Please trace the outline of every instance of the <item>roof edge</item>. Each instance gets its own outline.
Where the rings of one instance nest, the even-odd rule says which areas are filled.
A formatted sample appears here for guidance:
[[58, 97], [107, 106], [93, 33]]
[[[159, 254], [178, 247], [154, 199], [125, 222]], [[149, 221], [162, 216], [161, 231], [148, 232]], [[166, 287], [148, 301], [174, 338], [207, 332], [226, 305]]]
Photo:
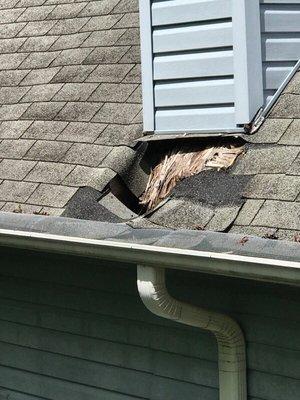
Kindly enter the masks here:
[[[0, 213], [0, 246], [101, 259], [138, 264], [143, 264], [183, 270], [284, 284], [295, 285], [300, 285], [300, 247], [298, 243], [289, 243], [269, 240], [252, 237], [247, 237], [247, 241], [239, 235], [194, 231], [176, 231], [156, 229], [135, 229], [125, 224], [115, 224], [55, 217], [20, 215], [9, 213]], [[285, 257], [285, 253], [290, 255]]]

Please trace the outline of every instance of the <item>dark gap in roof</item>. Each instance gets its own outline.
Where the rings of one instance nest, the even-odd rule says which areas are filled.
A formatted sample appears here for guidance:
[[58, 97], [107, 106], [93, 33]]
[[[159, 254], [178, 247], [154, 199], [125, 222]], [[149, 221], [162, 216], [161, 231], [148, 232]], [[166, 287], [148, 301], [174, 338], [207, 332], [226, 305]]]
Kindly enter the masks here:
[[189, 148], [195, 150], [200, 149], [206, 146], [220, 146], [228, 144], [233, 144], [237, 146], [244, 146], [247, 142], [243, 138], [239, 137], [232, 137], [228, 138], [224, 137], [205, 137], [189, 138], [183, 136], [175, 139], [156, 141], [152, 141], [148, 142], [148, 147], [145, 155], [149, 164], [152, 168], [156, 166], [167, 153], [176, 148]]
[[135, 213], [139, 215], [144, 213], [145, 211], [145, 207], [139, 203], [139, 199], [130, 191], [128, 187], [120, 176], [117, 175], [114, 179], [111, 180], [108, 186], [112, 194], [119, 200], [128, 208]]

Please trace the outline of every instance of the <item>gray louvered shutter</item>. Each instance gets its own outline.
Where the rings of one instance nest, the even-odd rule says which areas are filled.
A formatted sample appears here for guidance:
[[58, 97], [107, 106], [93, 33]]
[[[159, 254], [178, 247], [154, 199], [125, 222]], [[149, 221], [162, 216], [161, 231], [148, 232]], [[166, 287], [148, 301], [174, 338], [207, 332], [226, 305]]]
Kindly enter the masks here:
[[268, 103], [277, 90], [292, 70], [296, 63], [300, 58], [300, 0], [260, 0], [261, 14], [262, 48], [264, 83], [264, 91], [265, 103]]
[[259, 0], [162, 0], [158, 1], [140, 0], [143, 92], [144, 130], [161, 134], [195, 132], [240, 131], [242, 125], [250, 122], [263, 103], [263, 95]]

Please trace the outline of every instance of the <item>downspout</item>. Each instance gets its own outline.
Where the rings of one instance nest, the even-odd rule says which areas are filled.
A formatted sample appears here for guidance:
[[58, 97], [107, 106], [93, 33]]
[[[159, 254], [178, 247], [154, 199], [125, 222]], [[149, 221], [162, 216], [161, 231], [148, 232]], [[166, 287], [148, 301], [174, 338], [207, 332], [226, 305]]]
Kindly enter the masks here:
[[207, 330], [213, 333], [217, 339], [218, 349], [219, 383], [219, 400], [247, 400], [246, 373], [246, 354], [244, 336], [238, 324], [231, 318], [225, 315], [221, 314], [178, 301], [170, 296], [166, 287], [165, 278], [165, 269], [147, 266], [137, 265], [137, 283], [140, 296], [145, 306], [153, 313], [161, 317], [172, 320], [187, 325]]

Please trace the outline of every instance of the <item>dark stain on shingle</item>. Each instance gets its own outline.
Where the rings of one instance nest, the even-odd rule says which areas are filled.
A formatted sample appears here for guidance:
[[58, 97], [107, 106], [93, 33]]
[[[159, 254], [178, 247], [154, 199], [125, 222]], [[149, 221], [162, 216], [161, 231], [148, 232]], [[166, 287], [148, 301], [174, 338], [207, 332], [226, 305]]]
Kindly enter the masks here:
[[62, 216], [72, 218], [97, 221], [104, 221], [114, 223], [122, 222], [120, 218], [112, 213], [100, 204], [98, 202], [103, 194], [100, 192], [90, 187], [82, 187], [77, 191], [67, 204], [64, 212]]
[[205, 171], [199, 174], [183, 180], [177, 185], [172, 194], [173, 197], [191, 199], [210, 205], [220, 205], [224, 206], [229, 205], [240, 205], [244, 203], [244, 200], [242, 194], [251, 176], [235, 175], [231, 175], [226, 172], [220, 171]]

